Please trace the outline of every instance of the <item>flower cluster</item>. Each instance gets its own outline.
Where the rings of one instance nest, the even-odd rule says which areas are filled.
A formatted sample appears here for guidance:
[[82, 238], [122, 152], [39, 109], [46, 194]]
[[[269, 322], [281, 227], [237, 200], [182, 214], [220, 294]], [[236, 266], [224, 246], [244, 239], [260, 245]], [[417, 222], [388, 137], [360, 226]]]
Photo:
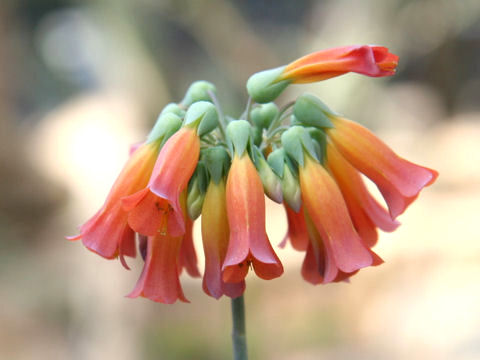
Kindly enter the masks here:
[[[240, 296], [245, 289], [245, 277], [251, 268], [258, 277], [269, 280], [283, 275], [283, 267], [268, 238], [265, 227], [265, 196], [284, 206], [288, 221], [288, 231], [281, 246], [289, 241], [295, 250], [306, 252], [301, 274], [305, 280], [315, 284], [346, 280], [362, 268], [382, 263], [380, 257], [371, 250], [377, 240], [377, 228], [391, 232], [399, 226], [397, 219], [417, 197], [422, 188], [433, 183], [438, 175], [435, 171], [412, 163], [400, 157], [367, 129], [335, 113], [313, 95], [305, 94], [280, 109], [272, 102], [290, 84], [317, 81], [352, 72], [375, 77], [393, 75], [399, 58], [382, 46], [349, 46], [313, 53], [282, 67], [256, 73], [247, 81], [247, 90], [252, 100], [239, 120], [222, 116], [212, 83], [202, 81], [192, 84], [181, 102], [166, 105], [145, 142], [134, 147], [129, 158], [100, 210], [80, 228], [80, 234], [69, 239], [81, 240], [88, 249], [108, 259], [118, 258], [127, 269], [125, 256], [135, 257], [137, 245], [145, 262], [142, 273], [130, 297], [142, 296], [163, 303], [186, 301], [178, 277], [184, 268], [193, 277], [200, 277], [192, 234], [193, 222], [201, 216], [201, 227], [205, 264], [203, 287], [205, 293], [216, 298], [226, 295], [233, 298]], [[384, 208], [367, 190], [362, 174], [376, 184], [388, 208]]]

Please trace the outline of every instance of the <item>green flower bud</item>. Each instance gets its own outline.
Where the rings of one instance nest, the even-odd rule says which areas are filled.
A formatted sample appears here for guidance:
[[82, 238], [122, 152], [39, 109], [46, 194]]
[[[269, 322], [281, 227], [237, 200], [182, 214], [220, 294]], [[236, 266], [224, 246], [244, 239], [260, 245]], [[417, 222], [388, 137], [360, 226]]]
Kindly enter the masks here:
[[274, 118], [278, 115], [279, 111], [278, 106], [274, 103], [268, 103], [256, 107], [251, 111], [250, 115], [251, 121], [252, 119], [253, 124], [259, 128], [268, 129], [270, 125]]
[[200, 216], [206, 192], [208, 182], [206, 169], [204, 164], [199, 160], [195, 172], [189, 182], [187, 196], [187, 211], [190, 218], [194, 220]]
[[325, 160], [327, 155], [326, 146], [327, 148], [327, 139], [326, 134], [323, 130], [316, 128], [308, 128], [307, 130], [310, 135], [311, 139], [312, 138], [317, 156], [321, 163], [324, 163]]
[[283, 67], [262, 71], [254, 74], [248, 79], [246, 87], [248, 92], [252, 99], [258, 103], [267, 103], [276, 99], [291, 82], [290, 80], [278, 80], [285, 67]]
[[281, 141], [284, 149], [288, 156], [292, 158], [298, 165], [303, 166], [304, 164], [304, 150], [311, 156], [318, 160], [313, 142], [305, 128], [301, 126], [293, 126], [282, 134]]
[[154, 126], [150, 132], [147, 138], [147, 144], [154, 141], [161, 140], [161, 146], [172, 135], [181, 127], [182, 122], [181, 118], [173, 113], [161, 114], [158, 118]]
[[256, 146], [260, 146], [261, 143], [263, 139], [263, 129], [256, 126], [252, 127], [252, 132], [253, 142]]
[[333, 125], [328, 116], [334, 114], [322, 101], [315, 96], [310, 94], [304, 94], [297, 99], [293, 111], [295, 116], [297, 120], [301, 122], [303, 125], [316, 127], [319, 128], [332, 128]]
[[184, 125], [192, 125], [197, 127], [197, 132], [200, 137], [216, 128], [218, 124], [218, 115], [215, 107], [212, 103], [205, 101], [198, 101], [191, 105], [186, 112], [184, 121]]
[[281, 178], [283, 178], [284, 164], [285, 166], [286, 157], [285, 150], [282, 148], [274, 150], [270, 153], [267, 159], [267, 161], [269, 165], [276, 174]]
[[254, 146], [255, 158], [255, 164], [261, 179], [264, 189], [265, 194], [272, 200], [278, 203], [282, 203], [283, 199], [282, 191], [282, 187], [280, 179], [274, 172], [271, 168], [258, 148]]
[[211, 180], [216, 184], [218, 184], [222, 178], [226, 177], [231, 162], [230, 158], [226, 149], [220, 146], [203, 149], [200, 157], [205, 165]]
[[185, 116], [185, 110], [180, 107], [181, 106], [175, 103], [170, 103], [166, 105], [161, 112], [160, 115], [163, 115], [168, 113], [172, 113], [182, 118]]
[[246, 151], [248, 146], [251, 141], [251, 125], [247, 121], [243, 120], [234, 120], [228, 124], [226, 131], [228, 145], [232, 154], [236, 153], [237, 155], [242, 156], [245, 151]]
[[216, 93], [216, 88], [212, 83], [205, 81], [196, 81], [191, 84], [187, 91], [185, 96], [181, 103], [183, 106], [188, 107], [194, 103], [200, 101], [211, 101], [211, 96], [210, 98], [209, 92]]
[[290, 166], [285, 163], [283, 173], [284, 175], [281, 182], [284, 202], [285, 201], [297, 214], [300, 210], [302, 202], [301, 199], [301, 192], [300, 188], [299, 183], [292, 170]]

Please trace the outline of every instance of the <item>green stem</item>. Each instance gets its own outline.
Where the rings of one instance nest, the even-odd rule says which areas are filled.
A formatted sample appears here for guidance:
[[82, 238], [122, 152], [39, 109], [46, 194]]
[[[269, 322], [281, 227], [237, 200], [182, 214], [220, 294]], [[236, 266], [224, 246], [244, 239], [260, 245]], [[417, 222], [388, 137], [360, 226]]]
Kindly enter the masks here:
[[235, 298], [231, 300], [232, 320], [233, 324], [232, 335], [234, 358], [234, 360], [248, 360], [246, 338], [245, 313], [244, 298], [242, 294], [240, 297]]

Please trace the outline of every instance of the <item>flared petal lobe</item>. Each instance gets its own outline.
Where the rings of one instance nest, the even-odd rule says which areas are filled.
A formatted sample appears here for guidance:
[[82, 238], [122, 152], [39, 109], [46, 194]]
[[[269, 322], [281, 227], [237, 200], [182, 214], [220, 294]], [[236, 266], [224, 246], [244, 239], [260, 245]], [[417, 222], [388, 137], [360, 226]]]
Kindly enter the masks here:
[[354, 72], [365, 75], [375, 77], [389, 76], [395, 74], [395, 69], [398, 63], [398, 56], [390, 53], [386, 47], [365, 45], [363, 46], [352, 46], [340, 47], [317, 52], [307, 55], [287, 65], [282, 74], [279, 80], [290, 80], [294, 83], [308, 83], [327, 79], [341, 75], [350, 72]]
[[188, 302], [184, 295], [180, 284], [177, 261], [182, 241], [182, 237], [174, 237], [159, 234], [155, 236], [148, 237], [147, 246], [147, 252], [144, 267], [141, 275], [134, 289], [127, 297], [135, 298], [141, 296], [157, 302], [168, 304], [174, 303], [177, 300]]
[[[336, 268], [346, 273], [350, 273], [365, 267], [372, 265], [373, 257], [371, 252], [362, 241], [355, 230], [349, 215], [348, 210], [341, 193], [335, 182], [324, 168], [317, 162], [307, 155], [305, 158], [305, 166], [299, 168], [300, 183], [304, 205], [319, 235], [323, 241], [326, 251], [332, 254], [326, 258], [333, 260]], [[333, 281], [334, 277], [331, 275], [323, 281], [326, 282]]]
[[134, 233], [127, 223], [127, 214], [122, 207], [121, 198], [133, 194], [146, 186], [148, 182], [152, 172], [158, 152], [159, 146], [158, 142], [141, 144], [131, 155], [114, 184], [103, 206], [93, 217], [80, 227], [80, 235], [69, 238], [72, 240], [82, 239], [83, 244], [90, 250], [106, 258], [110, 259], [120, 255], [135, 256], [135, 244]]
[[200, 140], [194, 128], [184, 127], [172, 136], [164, 145], [155, 164], [148, 186], [144, 189], [128, 197], [122, 199], [125, 210], [129, 212], [128, 223], [133, 230], [144, 235], [153, 236], [160, 232], [167, 232], [173, 236], [179, 236], [185, 234], [185, 223], [180, 200], [181, 194], [185, 190], [198, 162], [200, 147]]
[[217, 299], [224, 295], [234, 298], [239, 296], [245, 291], [245, 280], [234, 283], [227, 283], [222, 280], [222, 265], [227, 251], [229, 239], [229, 230], [226, 205], [225, 183], [223, 179], [217, 184], [210, 182], [205, 197], [202, 209], [202, 238], [205, 255], [205, 271], [202, 285], [205, 293]]
[[352, 121], [339, 117], [331, 117], [335, 128], [328, 129], [327, 134], [343, 157], [359, 171], [365, 175], [377, 185], [388, 206], [391, 217], [394, 219], [405, 211], [408, 206], [415, 200], [423, 188], [431, 184], [436, 180], [438, 173], [434, 170], [414, 164], [398, 156], [384, 143], [366, 128]]
[[262, 279], [272, 279], [279, 276], [283, 273], [283, 266], [273, 250], [266, 233], [265, 224], [265, 201], [262, 182], [253, 164], [246, 152], [241, 157], [235, 154], [228, 176], [226, 190], [226, 197], [228, 221], [230, 229], [229, 244], [223, 267], [224, 272], [223, 279], [227, 282], [238, 282], [244, 279], [248, 272], [248, 268], [251, 264], [255, 272]]

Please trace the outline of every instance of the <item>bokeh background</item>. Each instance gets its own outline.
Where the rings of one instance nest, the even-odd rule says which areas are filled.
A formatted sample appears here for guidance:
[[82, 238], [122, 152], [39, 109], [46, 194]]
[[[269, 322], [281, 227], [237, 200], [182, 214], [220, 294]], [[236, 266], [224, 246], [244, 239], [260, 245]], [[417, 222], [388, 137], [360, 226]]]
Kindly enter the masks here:
[[[0, 359], [119, 359], [229, 359], [231, 350], [229, 300], [216, 301], [202, 293], [200, 280], [182, 276], [182, 284], [191, 304], [160, 305], [144, 299], [131, 300], [124, 297], [133, 287], [143, 265], [138, 259], [131, 261], [132, 271], [125, 271], [117, 261], [107, 261], [87, 251], [80, 243], [67, 242], [63, 236], [75, 234], [77, 225], [83, 223], [100, 205], [128, 155], [129, 145], [143, 139], [164, 104], [180, 100], [189, 84], [198, 78], [215, 82], [225, 111], [234, 116], [241, 114], [246, 102], [245, 82], [252, 72], [282, 65], [306, 53], [329, 47], [353, 44], [383, 44], [401, 57], [397, 76], [386, 79], [374, 79], [352, 74], [317, 84], [291, 87], [278, 103], [307, 91], [314, 92], [335, 110], [370, 127], [404, 157], [440, 171], [440, 177], [401, 218], [402, 225], [394, 234], [382, 234], [376, 250], [386, 262], [382, 266], [363, 270], [348, 283], [314, 287], [300, 278], [302, 256], [289, 249], [276, 251], [286, 267], [285, 276], [267, 283], [249, 275], [246, 295], [248, 340], [252, 359], [437, 359], [471, 360], [480, 358], [480, 45], [480, 2], [476, 0], [257, 1], [117, 0], [1, 0], [0, 9]], [[267, 224], [272, 243], [282, 240], [286, 226], [282, 208], [269, 203]]]

